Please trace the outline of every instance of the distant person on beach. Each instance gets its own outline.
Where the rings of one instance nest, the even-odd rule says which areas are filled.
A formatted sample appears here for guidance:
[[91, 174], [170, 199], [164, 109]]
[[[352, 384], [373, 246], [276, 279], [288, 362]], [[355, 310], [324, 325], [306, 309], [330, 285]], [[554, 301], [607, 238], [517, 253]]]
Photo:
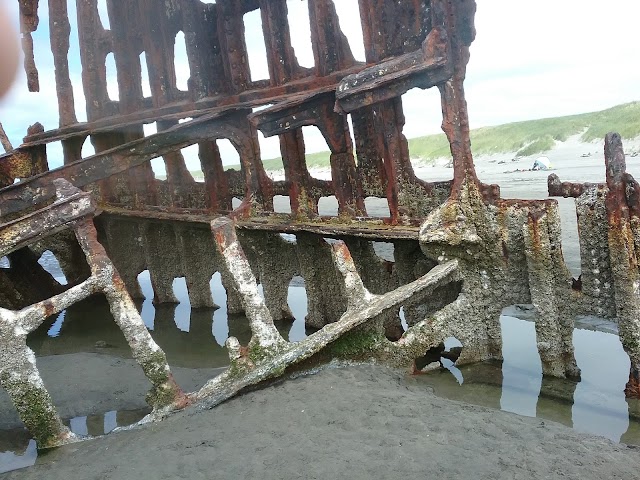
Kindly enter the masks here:
[[532, 169], [533, 170], [535, 171], [540, 170], [549, 170], [552, 168], [551, 163], [548, 157], [544, 156], [541, 156], [536, 159], [533, 164]]
[[6, 94], [14, 80], [18, 65], [18, 39], [15, 31], [9, 19], [3, 3], [0, 3], [0, 98]]

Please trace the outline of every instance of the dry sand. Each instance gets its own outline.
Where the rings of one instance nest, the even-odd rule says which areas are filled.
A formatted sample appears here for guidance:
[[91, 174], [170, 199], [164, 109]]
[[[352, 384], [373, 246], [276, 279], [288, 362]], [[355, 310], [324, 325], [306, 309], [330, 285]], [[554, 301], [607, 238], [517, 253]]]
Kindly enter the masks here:
[[438, 398], [412, 377], [378, 366], [364, 365], [338, 369], [330, 368], [313, 375], [290, 380], [235, 398], [212, 410], [188, 409], [158, 424], [64, 447], [42, 456], [35, 467], [6, 474], [3, 478], [14, 479], [208, 479], [214, 478], [289, 479], [326, 479], [339, 478], [362, 479], [434, 478], [493, 479], [536, 479], [541, 478], [596, 479], [609, 478], [630, 480], [640, 478], [640, 451], [597, 437], [581, 434], [557, 424]]

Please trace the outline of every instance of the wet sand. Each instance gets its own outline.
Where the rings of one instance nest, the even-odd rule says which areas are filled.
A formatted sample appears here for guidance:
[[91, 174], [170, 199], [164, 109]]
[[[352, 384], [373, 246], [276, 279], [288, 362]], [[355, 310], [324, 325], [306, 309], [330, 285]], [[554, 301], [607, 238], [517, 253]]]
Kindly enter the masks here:
[[[68, 446], [39, 456], [37, 466], [4, 474], [0, 478], [24, 479], [237, 478], [452, 478], [640, 478], [640, 451], [551, 422], [436, 397], [427, 382], [383, 367], [361, 366], [326, 370], [243, 395], [207, 412], [192, 408], [161, 423]], [[38, 366], [63, 418], [115, 410], [124, 411], [143, 408], [148, 383], [134, 361], [106, 353], [87, 352], [38, 357]], [[477, 168], [481, 180], [500, 184], [504, 198], [545, 198], [547, 172], [512, 172], [530, 167], [531, 158], [513, 162], [507, 157], [478, 159]], [[602, 146], [567, 143], [549, 154], [561, 180], [604, 181]], [[576, 276], [580, 268], [573, 199], [561, 199], [565, 260]], [[173, 366], [178, 381], [186, 390], [192, 390], [217, 373], [213, 368], [197, 369]], [[0, 391], [0, 428], [7, 429], [20, 424], [5, 393]], [[442, 167], [415, 168], [420, 177], [430, 181], [450, 178], [452, 170]], [[640, 158], [628, 159], [630, 172], [640, 178]], [[582, 153], [593, 152], [590, 158], [579, 158]]]
[[238, 397], [212, 410], [188, 409], [158, 424], [135, 430], [116, 433], [98, 439], [64, 447], [42, 456], [35, 467], [6, 474], [3, 479], [120, 479], [143, 478], [163, 479], [256, 478], [266, 479], [389, 478], [448, 478], [525, 479], [548, 478], [593, 479], [609, 478], [630, 479], [639, 478], [640, 454], [638, 450], [597, 437], [581, 434], [558, 424], [438, 398], [416, 379], [380, 366], [353, 366], [349, 368], [324, 370], [314, 375], [290, 380]]

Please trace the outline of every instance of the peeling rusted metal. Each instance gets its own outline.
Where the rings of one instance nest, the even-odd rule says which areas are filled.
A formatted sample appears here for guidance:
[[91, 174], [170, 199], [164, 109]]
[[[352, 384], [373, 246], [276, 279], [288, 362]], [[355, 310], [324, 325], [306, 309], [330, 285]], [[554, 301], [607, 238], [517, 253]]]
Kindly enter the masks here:
[[38, 71], [35, 63], [34, 52], [34, 44], [32, 34], [37, 30], [39, 22], [38, 12], [39, 0], [19, 0], [20, 24], [20, 31], [22, 35], [22, 46], [24, 54], [24, 67], [27, 78], [27, 85], [30, 92], [38, 92], [40, 88]]
[[10, 153], [13, 149], [13, 148], [12, 144], [7, 135], [1, 123], [0, 124], [0, 144], [4, 148], [5, 152]]
[[570, 197], [576, 198], [581, 196], [588, 189], [602, 186], [602, 184], [595, 184], [587, 182], [583, 183], [569, 182], [561, 182], [559, 178], [556, 174], [550, 174], [547, 183], [549, 196]]
[[[93, 292], [103, 292], [136, 358], [153, 384], [152, 399], [157, 417], [197, 400], [211, 406], [326, 348], [358, 326], [375, 340], [359, 356], [371, 355], [405, 367], [450, 335], [464, 341], [458, 363], [501, 358], [500, 310], [506, 304], [532, 302], [540, 319], [536, 324], [537, 343], [545, 375], [578, 377], [571, 336], [574, 315], [592, 312], [619, 320], [621, 340], [632, 361], [627, 395], [638, 395], [640, 380], [640, 306], [637, 250], [640, 246], [640, 185], [627, 173], [620, 137], [610, 133], [605, 141], [607, 184], [568, 183], [551, 174], [548, 181], [550, 196], [575, 197], [582, 231], [583, 275], [577, 280], [570, 278], [562, 257], [556, 200], [529, 201], [501, 199], [499, 187], [479, 182], [473, 161], [464, 86], [470, 46], [475, 39], [475, 0], [359, 0], [366, 63], [356, 61], [337, 16], [335, 0], [308, 0], [314, 68], [301, 67], [293, 48], [286, 0], [219, 0], [215, 2], [142, 0], [138, 2], [106, 1], [110, 29], [104, 27], [96, 0], [77, 1], [77, 26], [87, 122], [77, 122], [69, 54], [72, 28], [66, 0], [48, 0], [50, 39], [60, 120], [58, 129], [47, 131], [37, 122], [28, 131], [23, 144], [14, 149], [0, 128], [0, 139], [7, 153], [0, 157], [0, 256], [7, 252], [15, 266], [33, 265], [35, 253], [26, 247], [64, 228], [72, 229], [90, 267], [89, 279], [76, 279], [67, 291], [37, 270], [18, 279], [16, 269], [0, 273], [0, 283], [15, 289], [34, 283], [21, 298], [32, 305], [0, 310], [0, 378], [27, 419], [30, 410], [18, 402], [30, 390], [43, 398], [47, 432], [35, 433], [41, 446], [57, 444], [74, 439], [62, 425], [41, 382], [17, 386], [7, 381], [7, 371], [40, 379], [21, 332], [35, 328], [48, 315]], [[228, 312], [246, 312], [254, 336], [247, 347], [231, 337], [227, 343], [232, 368], [194, 394], [185, 395], [175, 383], [163, 353], [151, 339], [128, 294], [140, 295], [136, 274], [148, 267], [157, 303], [176, 301], [170, 285], [176, 276], [185, 276], [193, 305], [212, 305], [207, 285], [214, 271], [221, 271], [227, 292]], [[404, 129], [402, 94], [415, 87], [440, 89], [443, 130], [450, 144], [454, 178], [445, 182], [430, 182], [416, 178]], [[282, 292], [296, 273], [315, 278], [308, 285], [310, 311], [307, 324], [323, 329], [294, 346], [283, 340], [272, 322], [287, 315]], [[244, 14], [260, 9], [269, 79], [252, 80], [248, 58]], [[38, 27], [38, 0], [19, 0], [28, 88], [39, 89], [32, 34]], [[331, 180], [317, 180], [309, 171], [303, 127], [317, 126], [330, 150]], [[257, 133], [278, 137], [285, 179], [271, 180], [263, 165]], [[187, 91], [178, 89], [175, 45], [178, 32], [184, 32], [190, 74]], [[94, 200], [102, 207], [106, 243], [122, 267], [122, 278], [115, 269], [93, 227]], [[204, 183], [195, 182], [180, 150], [197, 143]], [[395, 242], [396, 262], [374, 261], [373, 240]], [[240, 156], [240, 171], [227, 169], [217, 140], [229, 140]], [[386, 200], [390, 218], [369, 219], [365, 203], [368, 196]], [[108, 98], [106, 56], [114, 53], [119, 99]], [[47, 144], [62, 141], [64, 166], [48, 172]], [[334, 196], [339, 215], [330, 218], [318, 216], [320, 199]], [[274, 213], [275, 195], [288, 195], [292, 214]], [[402, 304], [411, 327], [403, 335], [393, 313]], [[155, 178], [149, 161], [163, 156], [167, 179]], [[284, 257], [283, 251], [297, 258], [272, 275], [264, 269], [278, 270], [272, 257]], [[151, 96], [143, 95], [141, 54], [146, 62]], [[82, 160], [82, 146], [89, 138], [97, 153]], [[353, 253], [343, 243], [329, 247], [322, 237], [345, 238]], [[283, 241], [277, 233], [298, 234], [295, 246]], [[144, 124], [156, 123], [158, 133], [144, 138]], [[243, 242], [264, 247], [244, 256]], [[122, 251], [136, 251], [140, 258], [123, 260]], [[113, 218], [125, 223], [121, 230], [108, 228]], [[257, 270], [267, 299], [258, 296]], [[51, 295], [35, 294], [36, 284]], [[10, 349], [22, 353], [12, 359]], [[231, 212], [236, 197], [241, 204]]]
[[174, 381], [163, 353], [155, 343], [146, 328], [118, 273], [98, 240], [92, 217], [95, 209], [90, 195], [80, 191], [64, 180], [58, 178], [52, 183], [56, 193], [56, 201], [50, 206], [6, 224], [0, 225], [0, 255], [5, 255], [53, 234], [66, 227], [74, 230], [78, 242], [84, 253], [91, 272], [89, 278], [51, 297], [37, 302], [19, 310], [0, 309], [0, 382], [7, 391], [25, 424], [42, 449], [75, 441], [77, 437], [63, 425], [37, 370], [34, 353], [26, 346], [26, 337], [44, 322], [47, 318], [96, 293], [104, 293], [108, 301], [115, 321], [122, 331], [131, 348], [132, 353], [153, 385], [148, 401], [156, 409], [183, 408], [189, 401]]

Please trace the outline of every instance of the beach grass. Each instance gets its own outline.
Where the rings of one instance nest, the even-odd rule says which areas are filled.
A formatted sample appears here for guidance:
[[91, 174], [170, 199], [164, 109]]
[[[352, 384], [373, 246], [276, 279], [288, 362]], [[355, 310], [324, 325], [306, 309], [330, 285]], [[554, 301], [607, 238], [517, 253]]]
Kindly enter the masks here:
[[[579, 134], [582, 141], [587, 142], [602, 139], [609, 131], [616, 131], [625, 139], [632, 139], [640, 136], [640, 102], [631, 102], [600, 111], [575, 115], [524, 121], [475, 129], [470, 132], [473, 152], [475, 156], [515, 152], [515, 156], [528, 156], [543, 153], [552, 149], [556, 142], [566, 141], [569, 137]], [[443, 133], [408, 139], [411, 158], [430, 165], [438, 159], [450, 157], [449, 145]], [[312, 168], [328, 168], [330, 152], [326, 151], [306, 155], [307, 167]], [[262, 161], [267, 171], [281, 170], [283, 166], [281, 157]], [[239, 165], [225, 167], [239, 169]]]

